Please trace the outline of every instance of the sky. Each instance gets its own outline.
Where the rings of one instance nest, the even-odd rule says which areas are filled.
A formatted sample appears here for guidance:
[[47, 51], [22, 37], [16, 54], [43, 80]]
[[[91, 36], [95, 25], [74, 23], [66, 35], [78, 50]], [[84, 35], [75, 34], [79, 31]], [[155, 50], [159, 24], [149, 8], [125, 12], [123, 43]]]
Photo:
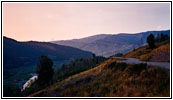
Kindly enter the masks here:
[[3, 35], [20, 41], [27, 41], [31, 40], [38, 41], [47, 41], [64, 40], [81, 38], [98, 34], [107, 34], [130, 33], [135, 33], [154, 30], [166, 30], [170, 29], [170, 4], [168, 3], [111, 3], [69, 3], [57, 3], [3, 3]]

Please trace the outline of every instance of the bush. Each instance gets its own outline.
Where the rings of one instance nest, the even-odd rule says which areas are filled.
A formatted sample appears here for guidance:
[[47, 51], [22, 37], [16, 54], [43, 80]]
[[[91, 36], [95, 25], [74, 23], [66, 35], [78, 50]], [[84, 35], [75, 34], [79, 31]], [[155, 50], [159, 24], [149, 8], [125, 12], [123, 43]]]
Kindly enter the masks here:
[[130, 65], [127, 70], [130, 75], [135, 74], [140, 75], [141, 71], [147, 68], [147, 64], [143, 63], [138, 64]]
[[107, 65], [107, 67], [113, 69], [111, 68], [115, 67], [116, 63], [116, 61], [112, 62]]
[[150, 76], [147, 70], [143, 70], [140, 74], [141, 77], [144, 78], [149, 77]]
[[117, 63], [113, 69], [115, 71], [119, 70], [123, 71], [127, 66], [127, 64], [122, 62], [121, 63]]

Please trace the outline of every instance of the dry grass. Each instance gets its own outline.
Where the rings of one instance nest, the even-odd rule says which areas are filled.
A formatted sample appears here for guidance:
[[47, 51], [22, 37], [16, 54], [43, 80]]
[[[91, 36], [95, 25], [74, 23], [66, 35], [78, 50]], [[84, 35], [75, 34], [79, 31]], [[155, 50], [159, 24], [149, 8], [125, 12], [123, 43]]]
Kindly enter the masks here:
[[56, 90], [58, 88], [62, 87], [66, 85], [68, 85], [72, 83], [74, 83], [77, 81], [75, 80], [85, 79], [87, 77], [96, 76], [103, 70], [104, 66], [105, 66], [110, 63], [115, 61], [117, 59], [111, 58], [113, 59], [110, 59], [104, 62], [98, 66], [83, 72], [73, 75], [64, 80], [60, 81], [62, 82], [57, 82], [57, 83], [51, 86], [46, 88], [47, 89], [43, 89], [33, 94], [29, 95], [29, 97], [30, 97], [41, 94], [46, 92], [50, 92]]
[[147, 49], [147, 46], [142, 46], [144, 47], [140, 47], [133, 51], [128, 52], [127, 54], [123, 55], [123, 57], [132, 58], [138, 58], [139, 59], [141, 55], [147, 54], [153, 50], [151, 49]]
[[151, 51], [150, 53], [146, 54], [140, 56], [140, 60], [145, 61], [154, 61], [165, 62], [169, 62], [170, 54], [170, 44], [166, 44], [164, 45], [163, 45]]
[[145, 54], [140, 56], [140, 60], [143, 61], [149, 61], [151, 58], [153, 56], [149, 53], [150, 54]]
[[128, 60], [126, 58], [118, 57], [112, 57], [114, 58], [110, 58], [116, 61]]
[[49, 96], [54, 97], [52, 96], [74, 97], [72, 96], [79, 97], [91, 97], [95, 96], [100, 97], [100, 96], [107, 97], [112, 97], [110, 96], [117, 97], [122, 97], [131, 96], [135, 97], [140, 96], [169, 96], [170, 87], [169, 86], [169, 80], [170, 78], [168, 73], [162, 68], [158, 67], [159, 68], [146, 66], [145, 64], [132, 64], [128, 65], [124, 63], [115, 63], [116, 59], [113, 58], [106, 61], [98, 66], [94, 68], [80, 73], [72, 76], [47, 88], [40, 91], [29, 96]]
[[153, 49], [147, 49], [147, 46], [145, 46], [138, 48], [135, 50], [128, 53], [123, 56], [124, 57], [133, 58], [137, 58], [143, 61], [149, 61], [164, 62], [169, 62], [170, 60], [170, 46], [169, 41], [163, 41], [165, 42], [157, 43], [156, 46], [158, 47], [152, 50]]

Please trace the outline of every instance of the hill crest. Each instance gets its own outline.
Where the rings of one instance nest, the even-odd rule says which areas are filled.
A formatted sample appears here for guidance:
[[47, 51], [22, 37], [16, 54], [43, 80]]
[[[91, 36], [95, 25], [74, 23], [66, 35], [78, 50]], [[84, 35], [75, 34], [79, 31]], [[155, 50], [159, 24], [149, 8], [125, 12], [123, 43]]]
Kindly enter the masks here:
[[165, 30], [161, 31], [150, 31], [137, 33], [131, 34], [126, 33], [114, 34], [106, 34], [92, 36], [84, 38], [78, 39], [68, 40], [58, 41], [54, 41], [51, 43], [55, 43], [57, 44], [69, 46], [81, 49], [83, 50], [92, 52], [96, 54], [96, 55], [108, 57], [117, 53], [126, 53], [134, 49], [135, 48], [142, 46], [146, 44], [146, 39], [148, 35], [152, 33], [153, 34], [156, 36], [158, 34], [162, 33], [170, 35], [170, 30]]

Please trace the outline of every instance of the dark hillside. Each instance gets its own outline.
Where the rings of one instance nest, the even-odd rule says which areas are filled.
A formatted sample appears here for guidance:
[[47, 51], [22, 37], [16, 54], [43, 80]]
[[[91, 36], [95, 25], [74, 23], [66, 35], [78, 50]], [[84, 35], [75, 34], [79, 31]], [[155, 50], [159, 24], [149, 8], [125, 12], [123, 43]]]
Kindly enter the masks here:
[[43, 55], [50, 57], [53, 61], [61, 61], [73, 59], [77, 58], [81, 58], [81, 57], [85, 58], [92, 57], [92, 53], [78, 49], [66, 46], [59, 45], [47, 42], [38, 42], [34, 41], [24, 42], [19, 42], [15, 40], [5, 37], [3, 37], [3, 58], [4, 64], [3, 62], [4, 69], [11, 68], [19, 67], [24, 66], [36, 64], [38, 62], [38, 58]]

